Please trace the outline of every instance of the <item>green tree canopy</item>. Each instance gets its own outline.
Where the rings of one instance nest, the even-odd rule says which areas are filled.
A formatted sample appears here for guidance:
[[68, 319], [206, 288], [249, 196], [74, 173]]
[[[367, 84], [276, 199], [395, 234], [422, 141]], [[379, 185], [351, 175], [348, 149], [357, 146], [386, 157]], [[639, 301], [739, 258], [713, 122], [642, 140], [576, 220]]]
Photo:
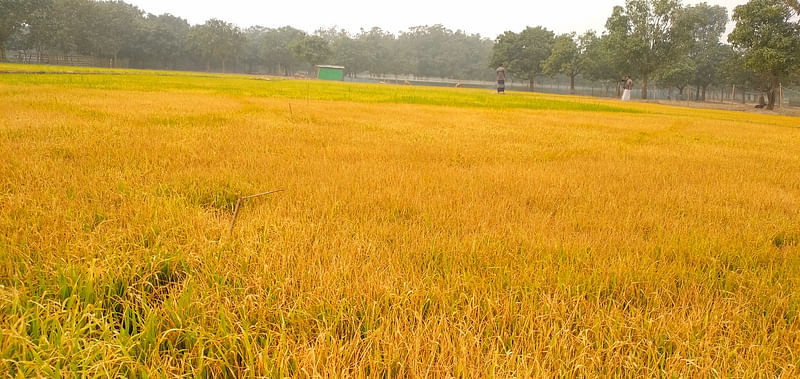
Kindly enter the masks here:
[[367, 61], [366, 68], [372, 75], [383, 75], [393, 71], [396, 72], [395, 68], [397, 52], [395, 48], [396, 42], [394, 35], [385, 31], [378, 27], [374, 27], [368, 30], [362, 29], [356, 38], [363, 44]]
[[761, 87], [767, 90], [768, 98], [768, 109], [773, 109], [776, 98], [776, 90], [781, 80], [797, 68], [800, 63], [798, 55], [800, 51], [800, 27], [792, 19], [792, 9], [780, 0], [752, 0], [746, 4], [737, 6], [734, 11], [733, 19], [736, 23], [736, 27], [728, 38], [735, 47], [742, 50], [745, 65], [758, 74], [762, 78]]
[[626, 0], [625, 7], [615, 7], [612, 15], [607, 22], [609, 48], [617, 56], [614, 60], [622, 66], [628, 69], [642, 81], [642, 98], [646, 99], [649, 79], [657, 71], [670, 62], [685, 54], [688, 49], [689, 31], [676, 23], [681, 7], [679, 0]]
[[264, 31], [260, 39], [262, 46], [262, 58], [264, 63], [270, 68], [272, 72], [279, 73], [288, 76], [292, 73], [299, 63], [289, 49], [290, 43], [304, 36], [304, 32], [289, 26], [286, 26], [275, 29], [268, 29]]
[[184, 59], [188, 54], [188, 47], [185, 42], [188, 38], [191, 27], [186, 20], [169, 14], [155, 15], [149, 14], [143, 24], [142, 39], [141, 45], [143, 52], [143, 58], [156, 62], [162, 67], [175, 68], [180, 60]]
[[289, 49], [294, 57], [298, 60], [310, 64], [312, 67], [320, 64], [327, 63], [326, 61], [331, 58], [332, 54], [328, 41], [322, 37], [315, 35], [303, 35], [289, 44]]
[[344, 66], [347, 74], [354, 75], [368, 70], [375, 58], [373, 53], [365, 42], [357, 38], [354, 38], [347, 33], [340, 33], [336, 39], [332, 42], [332, 47], [335, 63]]
[[721, 81], [726, 84], [735, 86], [741, 89], [739, 92], [743, 95], [742, 102], [745, 102], [745, 89], [756, 86], [757, 80], [755, 72], [746, 66], [744, 55], [741, 51], [734, 50], [731, 45], [724, 45], [728, 51], [724, 54], [728, 57], [724, 60], [720, 68], [719, 76]]
[[491, 51], [491, 41], [483, 38], [476, 34], [468, 34], [460, 30], [453, 31], [439, 24], [429, 26], [419, 26], [413, 27], [399, 35], [395, 43], [397, 55], [392, 72], [410, 74], [419, 76], [448, 78], [485, 77], [492, 72], [485, 67]]
[[584, 76], [590, 79], [605, 82], [606, 84], [619, 83], [622, 76], [629, 71], [624, 65], [619, 62], [618, 55], [611, 50], [610, 35], [606, 34], [601, 37], [595, 37], [592, 39], [587, 39], [588, 43], [586, 48], [586, 52]]
[[559, 73], [566, 75], [570, 78], [570, 93], [575, 94], [575, 78], [585, 71], [587, 63], [587, 51], [590, 45], [594, 44], [597, 38], [594, 32], [589, 31], [578, 38], [575, 33], [564, 34], [556, 37], [550, 57], [545, 60], [542, 67], [545, 74], [552, 75]]
[[123, 50], [127, 49], [129, 58], [132, 50], [142, 38], [141, 30], [144, 23], [143, 11], [132, 5], [118, 1], [103, 1], [95, 3], [93, 7], [90, 30], [92, 34], [91, 38], [92, 52], [96, 56], [112, 59], [111, 66], [116, 66], [118, 57]]
[[5, 59], [5, 51], [4, 47], [6, 42], [25, 25], [30, 21], [31, 14], [38, 8], [44, 6], [47, 2], [40, 0], [0, 0], [0, 59]]
[[727, 58], [726, 54], [727, 50], [720, 42], [721, 37], [725, 30], [728, 19], [727, 10], [721, 6], [710, 6], [705, 2], [682, 9], [678, 17], [678, 27], [688, 31], [690, 38], [688, 42], [688, 55], [693, 62], [695, 68], [690, 81], [696, 87], [698, 100], [705, 100], [705, 94], [708, 86], [719, 80], [719, 72], [723, 60]]
[[203, 58], [206, 63], [206, 69], [210, 71], [211, 63], [221, 63], [222, 72], [226, 72], [226, 63], [236, 58], [242, 47], [244, 42], [244, 36], [240, 29], [231, 23], [216, 19], [207, 20], [204, 24], [192, 27], [189, 34], [189, 38], [191, 42], [191, 46], [195, 54]]
[[252, 26], [243, 31], [245, 39], [242, 51], [241, 58], [247, 67], [246, 72], [251, 73], [256, 71], [257, 67], [264, 66], [264, 61], [263, 59], [265, 46], [264, 41], [266, 31], [269, 29], [261, 26]]
[[678, 89], [680, 95], [683, 95], [684, 91], [696, 75], [697, 69], [694, 61], [689, 56], [682, 56], [668, 65], [664, 66], [658, 71], [654, 75], [657, 83], [662, 86], [670, 89], [670, 95], [673, 88]]
[[543, 63], [551, 54], [555, 38], [554, 33], [542, 27], [528, 27], [520, 33], [508, 31], [497, 37], [494, 46], [490, 66], [496, 67], [503, 63], [505, 68], [512, 76], [528, 80], [530, 89], [533, 90], [535, 78], [542, 73]]

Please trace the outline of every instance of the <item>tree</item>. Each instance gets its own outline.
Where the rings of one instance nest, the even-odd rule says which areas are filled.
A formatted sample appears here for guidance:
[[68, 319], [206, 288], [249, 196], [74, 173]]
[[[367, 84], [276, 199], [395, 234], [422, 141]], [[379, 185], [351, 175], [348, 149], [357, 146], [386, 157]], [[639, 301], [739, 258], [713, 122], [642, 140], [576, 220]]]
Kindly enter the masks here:
[[451, 37], [452, 31], [438, 24], [431, 26], [417, 26], [411, 27], [405, 32], [401, 33], [398, 37], [397, 46], [403, 60], [402, 66], [405, 66], [406, 73], [417, 76], [436, 77], [444, 77], [448, 76], [446, 73], [449, 58], [444, 50], [447, 43], [451, 41]]
[[655, 78], [657, 83], [662, 86], [668, 88], [671, 96], [673, 88], [678, 89], [681, 96], [684, 94], [684, 91], [696, 74], [697, 68], [694, 61], [686, 55], [680, 58], [663, 67], [655, 73]]
[[317, 65], [321, 64], [330, 58], [332, 53], [328, 43], [323, 37], [312, 35], [305, 35], [289, 43], [289, 49], [294, 57], [296, 59], [308, 63], [313, 67]]
[[681, 27], [676, 27], [676, 19], [681, 8], [679, 0], [626, 0], [625, 8], [615, 7], [614, 12], [607, 22], [610, 47], [612, 51], [625, 61], [627, 67], [642, 80], [642, 98], [647, 99], [648, 82], [651, 76], [669, 62], [673, 61], [686, 53], [688, 47], [689, 31]]
[[750, 69], [746, 65], [744, 54], [733, 49], [732, 46], [726, 45], [727, 53], [728, 58], [724, 60], [720, 68], [720, 78], [724, 83], [729, 85], [738, 86], [742, 95], [742, 103], [745, 103], [746, 99], [745, 89], [752, 88], [757, 81], [756, 74]]
[[570, 78], [570, 93], [575, 95], [575, 78], [582, 73], [586, 67], [586, 54], [588, 46], [592, 44], [597, 37], [593, 32], [588, 32], [576, 39], [576, 33], [564, 34], [556, 37], [550, 57], [543, 62], [543, 73], [553, 75], [559, 73], [566, 75]]
[[782, 0], [752, 0], [746, 4], [735, 7], [733, 18], [736, 23], [736, 27], [728, 38], [733, 45], [743, 51], [745, 65], [757, 73], [763, 78], [761, 87], [767, 91], [768, 101], [767, 108], [773, 110], [776, 98], [776, 91], [780, 81], [799, 66], [798, 53], [800, 49], [800, 30], [798, 24], [792, 21], [792, 11]]
[[367, 59], [366, 68], [372, 75], [384, 75], [392, 70], [392, 63], [397, 62], [393, 57], [393, 53], [396, 53], [396, 40], [394, 35], [377, 27], [374, 27], [368, 30], [362, 30], [356, 37], [363, 45]]
[[206, 70], [210, 71], [211, 63], [215, 60], [221, 63], [222, 71], [226, 72], [226, 63], [233, 59], [236, 59], [241, 49], [244, 42], [244, 37], [240, 29], [234, 25], [217, 19], [210, 19], [205, 24], [192, 27], [189, 35], [190, 43], [195, 52], [206, 62]]
[[92, 53], [97, 56], [111, 58], [111, 67], [116, 67], [119, 54], [125, 49], [129, 50], [127, 56], [132, 55], [131, 51], [142, 38], [141, 32], [144, 21], [143, 12], [138, 8], [121, 1], [100, 1], [93, 6], [91, 34]]
[[490, 69], [486, 68], [486, 62], [491, 58], [493, 41], [478, 34], [465, 35], [456, 33], [457, 38], [456, 43], [452, 45], [459, 54], [452, 55], [457, 59], [456, 71], [453, 76], [461, 78], [479, 78], [494, 79], [495, 75], [494, 68]]
[[305, 33], [289, 26], [285, 26], [277, 29], [267, 29], [263, 34], [261, 39], [262, 47], [263, 61], [270, 69], [274, 73], [279, 73], [288, 76], [293, 73], [295, 68], [299, 64], [289, 49], [290, 43], [302, 37]]
[[[37, 50], [41, 53], [46, 47], [54, 38], [53, 34], [44, 35], [43, 30], [39, 26], [44, 24], [52, 9], [52, 1], [41, 1], [39, 6], [33, 8], [27, 16], [26, 25], [16, 32], [16, 36], [12, 36], [12, 40], [16, 39], [17, 44], [14, 48], [22, 50]], [[4, 48], [2, 42], [0, 43], [0, 49]]]
[[367, 70], [372, 59], [364, 42], [358, 39], [354, 39], [346, 31], [342, 30], [335, 34], [330, 44], [334, 63], [344, 66], [346, 74], [351, 76]]
[[263, 42], [266, 33], [269, 29], [259, 26], [248, 27], [244, 32], [245, 41], [244, 43], [241, 57], [247, 68], [246, 70], [249, 74], [255, 72], [259, 66], [263, 66], [264, 62], [264, 53], [265, 45]]
[[463, 78], [474, 75], [487, 77], [491, 72], [486, 66], [491, 50], [491, 42], [476, 34], [468, 34], [460, 30], [453, 31], [439, 24], [431, 26], [416, 26], [400, 34], [395, 44], [398, 54], [393, 65], [396, 72], [413, 74], [419, 76], [446, 78]]
[[497, 37], [493, 49], [493, 53], [490, 62], [490, 67], [497, 67], [502, 63], [512, 76], [528, 80], [530, 89], [533, 90], [535, 78], [542, 73], [542, 63], [550, 56], [555, 37], [554, 33], [542, 27], [528, 27], [520, 33], [515, 33], [508, 31]]
[[142, 58], [155, 62], [156, 67], [174, 69], [178, 66], [178, 62], [185, 58], [188, 54], [188, 50], [187, 41], [191, 27], [186, 20], [169, 14], [155, 15], [149, 14], [144, 21], [142, 29]]
[[695, 69], [691, 80], [697, 90], [696, 99], [700, 101], [705, 101], [705, 95], [707, 87], [719, 79], [719, 69], [725, 57], [726, 50], [719, 41], [725, 30], [728, 19], [727, 10], [721, 6], [709, 6], [706, 2], [683, 8], [678, 17], [678, 27], [688, 31], [690, 36], [689, 43], [688, 55], [694, 63]]
[[46, 2], [41, 0], [0, 0], [0, 60], [6, 59], [5, 43], [20, 30], [31, 21], [30, 17], [32, 13], [46, 5]]
[[721, 80], [721, 67], [726, 60], [731, 59], [731, 54], [730, 46], [721, 44], [710, 46], [701, 53], [694, 56], [694, 60], [696, 68], [695, 74], [693, 80], [696, 92], [696, 98], [701, 101], [705, 101], [707, 88], [711, 85]]
[[612, 51], [611, 46], [613, 45], [610, 41], [614, 36], [606, 34], [598, 38], [587, 39], [587, 43], [585, 63], [584, 76], [595, 81], [600, 81], [604, 83], [607, 90], [609, 85], [616, 85], [617, 91], [617, 96], [621, 96], [621, 92], [620, 80], [624, 74], [630, 72], [626, 65], [624, 60], [619, 58], [619, 55]]
[[352, 76], [367, 69], [370, 58], [362, 41], [355, 39], [344, 29], [338, 30], [333, 27], [328, 29], [320, 29], [315, 32], [315, 35], [319, 36], [327, 41], [331, 51], [331, 63], [344, 66], [346, 75]]
[[601, 39], [601, 43], [596, 51], [602, 53], [605, 59], [605, 63], [612, 65], [616, 69], [612, 69], [615, 75], [613, 79], [618, 82], [625, 75], [631, 73], [632, 68], [628, 53], [624, 51], [629, 41], [629, 37], [632, 28], [630, 18], [626, 15], [624, 7], [619, 6], [615, 6], [612, 11], [612, 15], [606, 20], [606, 31]]
[[6, 58], [5, 51], [5, 44], [25, 23], [25, 17], [27, 9], [27, 2], [24, 0], [0, 0], [0, 60], [4, 60]]
[[94, 43], [93, 38], [94, 34], [90, 33], [94, 23], [94, 17], [96, 13], [95, 2], [87, 0], [53, 0], [47, 2], [43, 7], [32, 13], [33, 17], [30, 26], [30, 36], [32, 45], [37, 49], [66, 54], [72, 53], [91, 54]]

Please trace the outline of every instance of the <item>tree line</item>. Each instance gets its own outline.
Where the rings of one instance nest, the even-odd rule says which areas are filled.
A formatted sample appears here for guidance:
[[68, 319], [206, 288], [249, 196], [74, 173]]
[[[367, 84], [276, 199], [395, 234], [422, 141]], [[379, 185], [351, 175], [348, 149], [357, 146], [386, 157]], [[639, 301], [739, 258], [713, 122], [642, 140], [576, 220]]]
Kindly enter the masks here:
[[641, 83], [642, 98], [647, 99], [649, 85], [654, 82], [663, 88], [674, 89], [681, 95], [690, 84], [697, 91], [695, 98], [705, 100], [706, 89], [715, 84], [760, 90], [767, 96], [766, 108], [773, 109], [777, 97], [776, 90], [783, 80], [793, 80], [800, 66], [800, 30], [795, 17], [800, 10], [800, 3], [796, 0], [753, 0], [735, 8], [732, 18], [736, 26], [725, 42], [722, 38], [729, 20], [726, 8], [705, 3], [684, 7], [679, 0], [627, 0], [624, 6], [616, 6], [607, 20], [605, 30], [600, 36], [591, 31], [579, 36], [574, 33], [558, 35], [542, 27], [529, 27], [519, 33], [507, 32], [497, 37], [493, 50], [492, 65], [505, 64], [506, 70], [518, 77], [528, 80], [533, 90], [535, 79], [544, 75], [563, 74], [570, 78], [573, 93], [575, 77], [580, 75], [591, 80], [618, 82], [623, 75], [629, 74]]
[[558, 35], [542, 26], [530, 27], [518, 32], [507, 31], [493, 40], [459, 30], [454, 31], [441, 25], [419, 26], [394, 34], [377, 27], [353, 33], [333, 28], [310, 33], [288, 26], [278, 28], [252, 27], [244, 29], [219, 19], [212, 19], [198, 25], [191, 25], [184, 19], [168, 14], [154, 15], [121, 1], [70, 0], [0, 0], [0, 58], [4, 58], [8, 50], [45, 54], [78, 54], [104, 58], [114, 67], [123, 58], [129, 67], [198, 70], [214, 70], [291, 75], [300, 70], [310, 71], [316, 64], [337, 64], [345, 66], [348, 75], [368, 73], [373, 76], [400, 75], [462, 79], [492, 79], [494, 67], [502, 63], [512, 78], [527, 81], [534, 90], [536, 81], [545, 76], [562, 75], [569, 78], [571, 91], [575, 92], [576, 77], [615, 84], [624, 75], [630, 75], [641, 84], [642, 97], [646, 98], [653, 83], [682, 95], [691, 85], [697, 99], [704, 100], [706, 90], [711, 86], [731, 85], [763, 91], [767, 96], [766, 107], [772, 109], [776, 100], [776, 89], [782, 82], [793, 79], [800, 65], [800, 27], [796, 21], [800, 6], [798, 0], [752, 0], [735, 8], [732, 18], [736, 25], [732, 33], [723, 39], [729, 17], [726, 8], [705, 3], [685, 6], [678, 0], [626, 0], [624, 6], [614, 6], [602, 32], [571, 33]]
[[299, 70], [310, 70], [313, 65], [324, 63], [344, 65], [350, 75], [367, 71], [373, 75], [406, 75], [451, 78], [491, 78], [492, 72], [486, 64], [491, 53], [492, 41], [479, 35], [451, 30], [440, 25], [414, 27], [396, 35], [376, 27], [353, 34], [343, 30], [323, 29], [308, 33], [289, 26], [278, 28], [252, 27], [244, 29], [219, 19], [212, 19], [198, 25], [190, 25], [185, 19], [168, 14], [154, 15], [121, 1], [67, 0], [0, 0], [0, 53], [4, 58], [7, 50], [59, 55], [78, 54], [108, 59], [114, 67], [123, 58], [129, 67], [254, 72], [290, 75]]

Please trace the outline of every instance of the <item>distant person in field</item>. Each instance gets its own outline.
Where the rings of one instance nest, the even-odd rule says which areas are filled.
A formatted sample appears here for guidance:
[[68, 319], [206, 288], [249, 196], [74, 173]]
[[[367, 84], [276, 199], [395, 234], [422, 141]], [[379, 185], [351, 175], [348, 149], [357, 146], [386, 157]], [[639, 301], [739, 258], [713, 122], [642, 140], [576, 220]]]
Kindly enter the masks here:
[[626, 75], [623, 79], [623, 89], [622, 101], [630, 101], [631, 97], [631, 91], [633, 87], [633, 82], [629, 75]]
[[504, 65], [500, 64], [498, 68], [496, 70], [497, 86], [497, 90], [498, 94], [504, 94], [505, 86], [505, 72]]

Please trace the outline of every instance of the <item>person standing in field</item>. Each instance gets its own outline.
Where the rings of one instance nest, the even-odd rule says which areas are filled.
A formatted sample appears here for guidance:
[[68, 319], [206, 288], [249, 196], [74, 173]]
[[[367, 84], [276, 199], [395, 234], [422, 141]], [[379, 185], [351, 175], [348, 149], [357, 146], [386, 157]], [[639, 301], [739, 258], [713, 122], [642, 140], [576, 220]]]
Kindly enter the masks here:
[[623, 88], [624, 88], [622, 97], [621, 101], [630, 101], [631, 95], [631, 91], [633, 86], [633, 82], [629, 75], [626, 75], [623, 79]]
[[502, 62], [496, 70], [497, 86], [497, 90], [498, 94], [504, 94], [505, 84], [505, 73], [504, 64], [503, 66]]

